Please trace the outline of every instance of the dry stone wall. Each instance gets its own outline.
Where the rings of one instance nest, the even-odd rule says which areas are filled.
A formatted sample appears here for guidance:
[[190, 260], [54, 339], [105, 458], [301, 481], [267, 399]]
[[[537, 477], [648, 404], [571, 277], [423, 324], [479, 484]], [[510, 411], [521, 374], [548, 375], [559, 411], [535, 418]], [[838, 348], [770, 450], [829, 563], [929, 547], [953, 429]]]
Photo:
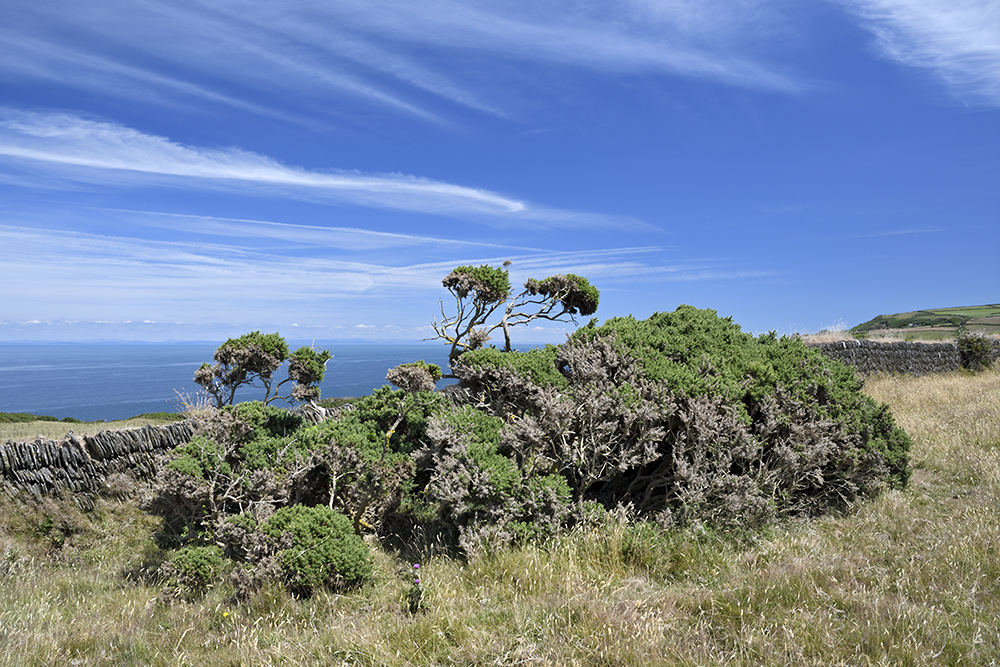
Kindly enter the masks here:
[[[826, 356], [853, 366], [863, 375], [876, 372], [903, 373], [918, 375], [956, 371], [963, 366], [958, 346], [953, 343], [878, 342], [866, 340], [847, 340], [834, 342], [810, 344]], [[1000, 342], [994, 342], [994, 360], [1000, 356]]]
[[0, 446], [0, 485], [7, 494], [15, 498], [25, 494], [36, 497], [65, 495], [73, 497], [81, 507], [89, 510], [96, 495], [105, 485], [110, 474], [127, 472], [132, 478], [147, 479], [154, 475], [157, 455], [187, 442], [193, 437], [195, 425], [191, 420], [167, 425], [116, 431], [102, 431], [94, 436], [77, 436], [71, 431], [61, 442], [40, 438], [29, 442], [14, 442], [9, 440]]

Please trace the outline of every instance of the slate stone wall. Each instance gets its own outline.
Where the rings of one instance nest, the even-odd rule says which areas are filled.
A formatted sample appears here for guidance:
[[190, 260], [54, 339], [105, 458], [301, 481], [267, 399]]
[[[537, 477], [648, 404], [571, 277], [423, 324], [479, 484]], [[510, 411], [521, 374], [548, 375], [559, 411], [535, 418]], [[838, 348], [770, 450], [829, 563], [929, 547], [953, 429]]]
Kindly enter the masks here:
[[[879, 342], [865, 340], [850, 340], [825, 343], [810, 344], [826, 356], [854, 366], [860, 373], [867, 374], [876, 372], [903, 373], [918, 375], [955, 371], [962, 367], [961, 358], [957, 344], [951, 343]], [[994, 361], [1000, 356], [1000, 341], [994, 341]]]
[[0, 446], [0, 488], [13, 497], [28, 494], [35, 497], [69, 495], [83, 508], [89, 510], [96, 495], [105, 485], [109, 475], [119, 472], [127, 472], [135, 479], [150, 479], [155, 473], [155, 460], [157, 455], [189, 441], [194, 435], [194, 422], [186, 421], [167, 425], [116, 431], [102, 431], [94, 436], [76, 436], [72, 431], [61, 441], [48, 440], [40, 437], [32, 442], [15, 443], [9, 440]]

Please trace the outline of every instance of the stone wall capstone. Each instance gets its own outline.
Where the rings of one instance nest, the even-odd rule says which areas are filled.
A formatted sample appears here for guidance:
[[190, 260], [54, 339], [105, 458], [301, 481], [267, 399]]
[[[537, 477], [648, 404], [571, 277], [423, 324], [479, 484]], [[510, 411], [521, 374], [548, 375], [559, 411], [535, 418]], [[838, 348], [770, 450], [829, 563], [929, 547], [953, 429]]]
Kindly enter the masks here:
[[69, 495], [84, 509], [90, 509], [97, 493], [105, 486], [108, 476], [114, 473], [128, 473], [135, 479], [149, 479], [155, 475], [157, 455], [190, 441], [195, 431], [195, 424], [191, 420], [172, 424], [117, 431], [100, 431], [96, 436], [78, 436], [71, 431], [60, 442], [40, 437], [31, 442], [14, 442], [10, 440], [0, 446], [0, 485], [7, 494], [15, 498], [24, 493], [34, 497]]

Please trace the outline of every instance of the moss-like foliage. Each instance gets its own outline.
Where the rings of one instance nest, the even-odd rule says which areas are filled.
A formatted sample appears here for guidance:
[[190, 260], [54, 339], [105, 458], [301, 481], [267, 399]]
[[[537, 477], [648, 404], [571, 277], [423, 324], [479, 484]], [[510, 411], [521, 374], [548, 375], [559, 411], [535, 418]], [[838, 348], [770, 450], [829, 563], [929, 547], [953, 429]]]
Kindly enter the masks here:
[[470, 266], [460, 266], [456, 268], [442, 281], [444, 286], [454, 291], [459, 297], [464, 298], [472, 293], [478, 299], [486, 303], [499, 303], [507, 299], [511, 291], [511, 286], [508, 272], [502, 268], [482, 265], [478, 267]]
[[221, 550], [214, 545], [202, 546], [189, 545], [172, 552], [161, 568], [161, 575], [167, 580], [168, 592], [184, 599], [190, 599], [202, 594], [216, 583], [224, 567], [224, 563]]
[[551, 344], [544, 347], [531, 349], [524, 352], [512, 353], [503, 352], [495, 348], [484, 348], [468, 352], [461, 356], [454, 372], [459, 378], [470, 375], [461, 369], [473, 369], [477, 372], [489, 369], [507, 369], [539, 386], [552, 386], [561, 387], [566, 386], [567, 380], [559, 370], [557, 362], [558, 348]]
[[325, 507], [308, 507], [301, 505], [293, 505], [279, 510], [261, 526], [261, 531], [279, 545], [277, 556], [282, 575], [290, 588], [297, 593], [307, 595], [321, 587], [340, 588], [361, 584], [371, 578], [373, 568], [370, 550], [361, 537], [354, 534], [352, 523], [347, 517]]

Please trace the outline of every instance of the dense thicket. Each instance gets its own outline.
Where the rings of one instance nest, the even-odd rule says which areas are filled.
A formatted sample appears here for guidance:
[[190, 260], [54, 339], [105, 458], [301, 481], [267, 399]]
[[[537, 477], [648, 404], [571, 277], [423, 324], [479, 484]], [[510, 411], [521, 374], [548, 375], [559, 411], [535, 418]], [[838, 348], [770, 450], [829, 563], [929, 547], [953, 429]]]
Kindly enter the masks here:
[[[388, 376], [400, 389], [387, 386], [338, 410], [316, 425], [286, 411], [254, 402], [218, 409], [190, 444], [180, 448], [162, 470], [151, 506], [161, 513], [175, 545], [215, 545], [234, 563], [232, 577], [244, 589], [267, 577], [280, 577], [295, 591], [360, 583], [369, 573], [364, 543], [349, 539], [365, 533], [399, 541], [428, 530], [470, 554], [501, 543], [548, 535], [620, 504], [667, 525], [755, 526], [788, 515], [808, 516], [844, 507], [887, 486], [902, 487], [907, 483], [909, 439], [886, 408], [867, 397], [852, 369], [821, 356], [796, 339], [769, 334], [754, 338], [713, 311], [684, 307], [643, 320], [618, 318], [579, 329], [565, 344], [518, 353], [486, 348], [464, 353], [451, 368], [461, 384], [444, 392], [429, 391], [441, 370], [421, 362], [393, 369]], [[308, 562], [286, 555], [308, 548], [321, 560]], [[307, 547], [310, 534], [334, 534], [318, 548]]]
[[755, 524], [788, 514], [812, 514], [840, 507], [887, 486], [906, 485], [910, 439], [895, 424], [887, 408], [867, 398], [854, 371], [809, 349], [796, 338], [746, 334], [729, 319], [719, 318], [714, 311], [683, 306], [671, 313], [659, 313], [648, 319], [617, 318], [578, 330], [566, 344], [521, 355], [499, 355], [488, 350], [464, 355], [456, 372], [487, 413], [504, 418], [504, 439], [516, 459], [554, 468], [567, 480], [577, 501], [596, 500], [603, 504], [626, 503], [669, 522], [707, 521], [718, 524]]

